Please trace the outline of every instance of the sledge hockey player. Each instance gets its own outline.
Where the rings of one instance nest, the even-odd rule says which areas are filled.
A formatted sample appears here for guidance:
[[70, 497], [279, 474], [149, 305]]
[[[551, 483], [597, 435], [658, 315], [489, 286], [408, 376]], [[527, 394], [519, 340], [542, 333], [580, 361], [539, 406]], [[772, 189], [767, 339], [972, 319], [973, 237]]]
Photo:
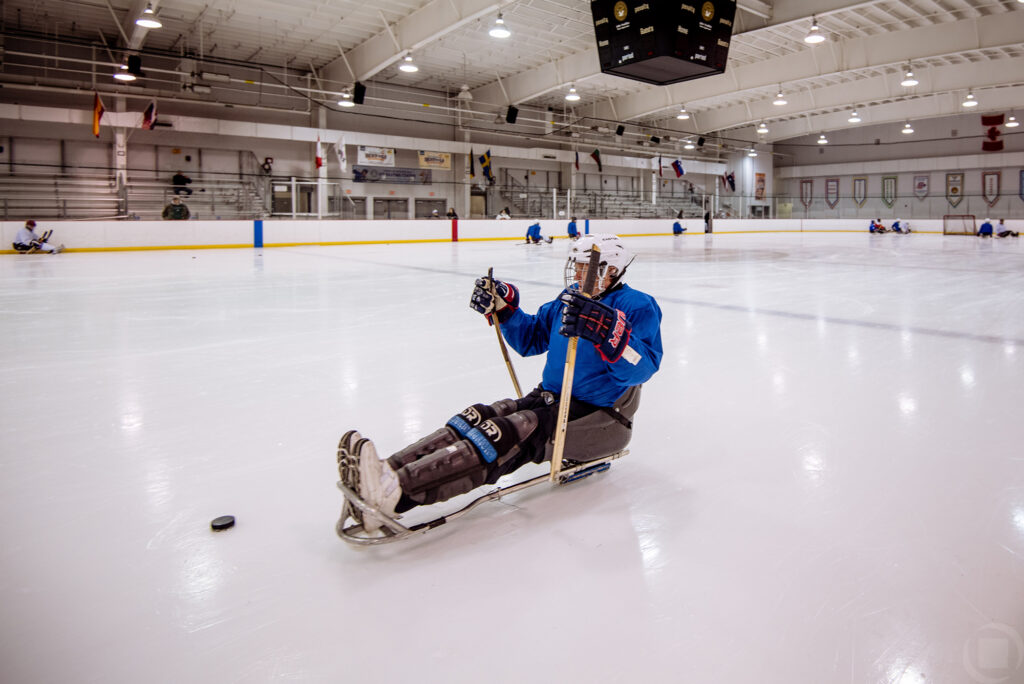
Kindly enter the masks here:
[[541, 227], [538, 221], [528, 227], [526, 235], [526, 243], [538, 244], [543, 241], [550, 243], [552, 242], [552, 237], [542, 238], [541, 233]]
[[572, 216], [570, 221], [567, 226], [567, 232], [569, 239], [575, 240], [580, 237], [576, 223], [577, 219], [575, 216]]
[[37, 222], [31, 219], [26, 221], [24, 227], [20, 229], [16, 235], [12, 246], [17, 252], [24, 253], [33, 253], [37, 251], [43, 251], [55, 254], [59, 253], [64, 250], [64, 245], [55, 246], [51, 245], [48, 241], [53, 231], [46, 231], [42, 236], [38, 236], [34, 231]]
[[[599, 411], [612, 412], [611, 407], [632, 388], [645, 382], [658, 370], [663, 353], [660, 331], [661, 311], [654, 298], [625, 284], [622, 280], [634, 257], [617, 236], [593, 234], [572, 243], [565, 267], [565, 289], [532, 316], [519, 308], [519, 290], [513, 285], [495, 280], [492, 285], [486, 277], [476, 280], [469, 307], [486, 316], [495, 313], [507, 343], [524, 357], [548, 353], [540, 384], [522, 399], [505, 399], [489, 404], [474, 404], [451, 418], [444, 427], [381, 461], [372, 442], [352, 430], [342, 437], [337, 451], [341, 483], [389, 518], [418, 506], [441, 502], [496, 480], [530, 462], [544, 462], [547, 443], [557, 429], [558, 406], [570, 337], [580, 337], [575, 363], [569, 417], [570, 421]], [[580, 293], [594, 244], [600, 248], [600, 264], [592, 300]], [[352, 515], [368, 534], [378, 531], [382, 522], [353, 508]]]
[[985, 218], [978, 231], [976, 236], [983, 237], [993, 237], [993, 227], [990, 218]]
[[897, 218], [892, 225], [890, 230], [895, 233], [905, 234], [910, 232], [909, 226], [909, 222], [903, 222], [902, 219]]

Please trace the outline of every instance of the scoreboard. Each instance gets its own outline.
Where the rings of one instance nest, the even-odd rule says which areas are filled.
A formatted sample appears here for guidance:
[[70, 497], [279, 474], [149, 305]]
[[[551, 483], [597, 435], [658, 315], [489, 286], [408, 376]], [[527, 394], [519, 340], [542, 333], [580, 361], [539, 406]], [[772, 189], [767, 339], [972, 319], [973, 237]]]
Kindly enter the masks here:
[[618, 0], [590, 0], [600, 63], [602, 72], [657, 85], [665, 85], [722, 73], [725, 69], [736, 10], [736, 0], [649, 0], [645, 2]]

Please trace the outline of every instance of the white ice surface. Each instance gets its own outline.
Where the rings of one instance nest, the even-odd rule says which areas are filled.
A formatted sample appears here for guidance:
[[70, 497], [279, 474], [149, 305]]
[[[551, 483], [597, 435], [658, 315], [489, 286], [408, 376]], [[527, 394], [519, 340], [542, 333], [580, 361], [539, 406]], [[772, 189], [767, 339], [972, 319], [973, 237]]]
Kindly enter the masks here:
[[[493, 332], [467, 305], [473, 278], [494, 266], [496, 276], [520, 284], [527, 311], [558, 293], [566, 245], [483, 243], [0, 256], [0, 680], [7, 682], [615, 682], [951, 684], [1024, 681], [1024, 251], [1018, 240], [863, 234], [635, 238], [631, 284], [656, 296], [664, 312], [662, 370], [646, 387], [629, 456], [601, 475], [561, 489], [533, 488], [402, 545], [365, 550], [348, 547], [333, 534], [342, 499], [336, 487], [335, 445], [342, 432], [356, 426], [386, 455], [430, 431], [467, 405], [512, 393]], [[538, 381], [541, 360], [513, 357], [525, 387]], [[238, 517], [235, 529], [213, 534], [208, 521], [225, 513]]]

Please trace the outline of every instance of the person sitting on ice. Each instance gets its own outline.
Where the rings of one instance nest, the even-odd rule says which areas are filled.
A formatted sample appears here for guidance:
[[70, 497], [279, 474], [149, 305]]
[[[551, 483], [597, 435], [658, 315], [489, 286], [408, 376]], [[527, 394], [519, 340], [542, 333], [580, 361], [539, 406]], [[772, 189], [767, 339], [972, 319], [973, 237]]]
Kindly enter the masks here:
[[880, 218], [872, 220], [872, 221], [869, 227], [869, 233], [883, 233], [887, 232], [887, 230], [882, 222]]
[[993, 237], [993, 228], [990, 218], [985, 218], [978, 231], [976, 236], [983, 237]]
[[1000, 218], [998, 224], [995, 228], [995, 233], [998, 237], [1002, 238], [1011, 237], [1019, 237], [1019, 232], [1015, 231], [1011, 231], [1007, 228], [1005, 224], [1004, 219]]
[[570, 221], [567, 226], [567, 232], [569, 239], [575, 240], [579, 238], [579, 234], [576, 223], [577, 219], [575, 216], [572, 216]]
[[687, 229], [680, 224], [682, 223], [678, 220], [676, 220], [673, 225], [673, 235], [675, 236], [683, 234]]
[[909, 228], [904, 230], [904, 224], [902, 219], [897, 218], [894, 222], [891, 227], [891, 231], [897, 233], [909, 233]]
[[526, 235], [526, 243], [538, 244], [543, 241], [550, 243], [552, 242], [552, 237], [543, 238], [541, 235], [541, 227], [538, 221], [528, 227]]
[[[574, 369], [569, 417], [571, 421], [598, 411], [608, 412], [630, 389], [647, 381], [659, 368], [663, 353], [660, 329], [662, 313], [654, 297], [625, 285], [622, 278], [635, 257], [616, 235], [587, 235], [572, 243], [565, 268], [565, 289], [554, 299], [541, 306], [535, 315], [519, 309], [519, 291], [514, 285], [494, 280], [493, 287], [487, 277], [476, 280], [470, 303], [472, 309], [487, 316], [495, 313], [507, 343], [523, 356], [547, 354], [540, 384], [522, 399], [505, 399], [489, 404], [476, 403], [451, 418], [444, 427], [381, 461], [372, 442], [353, 430], [342, 436], [338, 449], [339, 472], [343, 484], [388, 518], [418, 506], [441, 502], [496, 480], [530, 462], [541, 463], [547, 458], [546, 445], [557, 429], [558, 407], [570, 337], [580, 337]], [[600, 248], [600, 263], [593, 300], [580, 294], [594, 244]], [[352, 515], [368, 534], [380, 529], [382, 521], [353, 509]]]
[[49, 243], [48, 240], [53, 231], [47, 231], [41, 236], [37, 235], [33, 230], [37, 225], [36, 221], [31, 219], [26, 221], [25, 225], [17, 233], [12, 246], [17, 252], [26, 253], [32, 253], [38, 251], [50, 252], [52, 254], [57, 254], [64, 250], [64, 245], [55, 246]]

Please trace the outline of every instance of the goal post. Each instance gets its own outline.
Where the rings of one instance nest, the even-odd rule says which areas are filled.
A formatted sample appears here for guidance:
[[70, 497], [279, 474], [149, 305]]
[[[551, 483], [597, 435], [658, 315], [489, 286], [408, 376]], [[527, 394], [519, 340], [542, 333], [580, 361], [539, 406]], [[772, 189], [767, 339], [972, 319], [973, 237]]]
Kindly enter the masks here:
[[976, 219], [974, 215], [943, 215], [943, 235], [975, 235], [977, 231]]

